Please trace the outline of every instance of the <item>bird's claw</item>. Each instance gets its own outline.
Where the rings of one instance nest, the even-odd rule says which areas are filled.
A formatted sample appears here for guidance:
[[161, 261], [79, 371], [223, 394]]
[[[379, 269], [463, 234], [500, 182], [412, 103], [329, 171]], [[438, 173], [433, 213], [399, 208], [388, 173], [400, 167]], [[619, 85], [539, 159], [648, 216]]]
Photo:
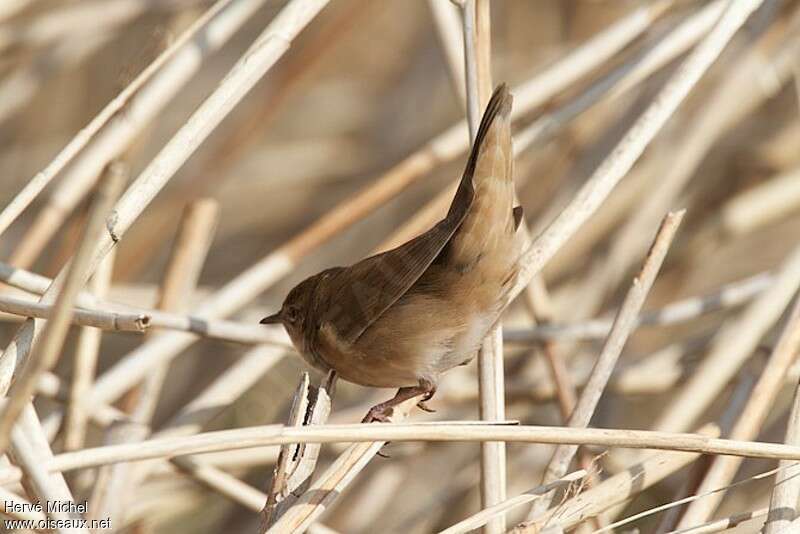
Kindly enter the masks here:
[[372, 423], [377, 422], [386, 423], [391, 422], [389, 418], [390, 418], [393, 412], [393, 407], [378, 404], [371, 408], [361, 422], [364, 423]]
[[437, 411], [436, 410], [429, 407], [426, 402], [428, 400], [427, 399], [421, 400], [417, 403], [417, 407], [422, 410], [429, 413], [434, 413]]

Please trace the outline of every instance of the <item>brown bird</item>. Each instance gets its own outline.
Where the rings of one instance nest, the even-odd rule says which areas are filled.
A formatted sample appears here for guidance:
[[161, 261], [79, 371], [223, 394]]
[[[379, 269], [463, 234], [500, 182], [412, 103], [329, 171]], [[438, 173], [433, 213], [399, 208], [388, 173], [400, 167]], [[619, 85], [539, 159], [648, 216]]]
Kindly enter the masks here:
[[282, 323], [300, 354], [311, 365], [326, 372], [331, 370], [346, 380], [363, 386], [400, 388], [395, 397], [373, 407], [363, 421], [386, 421], [395, 405], [421, 394], [420, 408], [433, 396], [441, 373], [473, 360], [485, 336], [497, 323], [517, 273], [519, 250], [515, 234], [523, 213], [520, 207], [513, 208], [514, 190], [512, 175], [513, 156], [510, 129], [511, 98], [504, 83], [494, 91], [483, 117], [462, 178], [446, 217], [425, 233], [392, 250], [371, 256], [349, 267], [332, 267], [301, 282], [289, 292], [279, 312], [260, 321], [264, 324]]

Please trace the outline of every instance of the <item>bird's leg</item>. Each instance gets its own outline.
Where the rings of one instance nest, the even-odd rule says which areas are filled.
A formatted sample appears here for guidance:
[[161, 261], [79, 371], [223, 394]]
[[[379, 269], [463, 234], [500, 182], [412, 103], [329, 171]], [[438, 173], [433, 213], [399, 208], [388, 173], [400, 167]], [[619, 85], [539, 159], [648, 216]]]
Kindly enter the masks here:
[[420, 408], [426, 411], [433, 411], [423, 404], [435, 394], [436, 386], [431, 381], [421, 378], [418, 386], [400, 388], [394, 397], [391, 399], [373, 406], [362, 420], [362, 423], [381, 422], [389, 422], [389, 417], [392, 415], [394, 406], [420, 395], [424, 395], [418, 404]]

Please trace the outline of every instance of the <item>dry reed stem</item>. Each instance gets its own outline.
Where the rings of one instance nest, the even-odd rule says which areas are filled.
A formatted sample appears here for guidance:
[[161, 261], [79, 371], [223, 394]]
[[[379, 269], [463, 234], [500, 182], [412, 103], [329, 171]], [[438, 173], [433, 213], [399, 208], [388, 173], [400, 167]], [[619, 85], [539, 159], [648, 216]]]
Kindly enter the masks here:
[[[728, 437], [739, 440], [749, 440], [757, 437], [782, 386], [789, 368], [795, 359], [800, 348], [800, 298], [795, 303], [793, 310], [765, 367], [761, 374], [748, 402], [742, 411]], [[715, 458], [697, 491], [703, 493], [715, 488], [725, 486], [733, 480], [741, 462], [730, 458]], [[716, 493], [706, 498], [690, 504], [679, 523], [678, 528], [686, 527], [708, 521], [724, 497], [724, 493]]]
[[[478, 421], [369, 425], [357, 424], [339, 424], [293, 428], [278, 424], [210, 432], [188, 436], [156, 438], [135, 444], [91, 448], [60, 454], [46, 464], [50, 472], [80, 469], [111, 463], [154, 459], [256, 447], [275, 446], [291, 443], [319, 443], [397, 441], [451, 441], [468, 442], [501, 441], [519, 443], [556, 444], [662, 450], [771, 459], [800, 460], [800, 447], [785, 444], [712, 438], [696, 434], [638, 430], [531, 426], [495, 423], [491, 424]], [[19, 471], [13, 468], [0, 468], [0, 484], [14, 483], [20, 479]]]
[[[466, 0], [462, 8], [463, 24], [463, 39], [466, 109], [471, 142], [474, 143], [484, 107], [488, 101], [492, 90], [491, 55], [491, 25], [489, 0]], [[484, 340], [478, 354], [479, 411], [481, 420], [496, 421], [505, 419], [503, 350], [502, 327], [497, 325]], [[506, 497], [506, 445], [499, 442], [481, 443], [480, 465], [481, 469], [480, 491], [482, 508], [486, 508], [504, 501]], [[502, 514], [492, 518], [483, 528], [484, 534], [500, 534], [505, 531], [505, 518]]]
[[[161, 329], [192, 333], [204, 337], [248, 344], [257, 344], [268, 343], [288, 348], [292, 346], [288, 336], [282, 328], [268, 327], [232, 321], [208, 318], [192, 315], [165, 312], [160, 310], [140, 308], [97, 299], [87, 292], [81, 292], [77, 298], [77, 304], [84, 307], [74, 309], [72, 320], [74, 325], [89, 326], [109, 330], [144, 332], [150, 329]], [[53, 280], [0, 262], [0, 281], [17, 288], [34, 294], [43, 295]], [[0, 295], [0, 311], [27, 317], [48, 318], [53, 305], [9, 296]]]
[[[754, 373], [745, 372], [737, 381], [728, 399], [724, 410], [716, 422], [721, 434], [727, 437], [737, 418], [748, 401], [752, 393], [756, 380]], [[674, 494], [672, 499], [674, 502], [681, 501], [687, 497], [695, 494], [715, 457], [704, 456], [689, 469], [680, 487]], [[675, 528], [685, 510], [684, 506], [673, 506], [663, 514], [656, 530], [656, 534], [663, 534]], [[614, 515], [618, 516], [624, 508], [620, 506]]]
[[[65, 419], [66, 423], [64, 433], [64, 450], [74, 450], [82, 448], [84, 444], [87, 425], [89, 418], [85, 403], [89, 389], [96, 373], [97, 363], [101, 342], [102, 330], [84, 327], [80, 332], [75, 353], [75, 358], [69, 392], [69, 400]], [[88, 284], [90, 289], [97, 297], [102, 298], [106, 296], [111, 285], [116, 254], [112, 251], [103, 261], [97, 271]]]
[[[797, 506], [800, 499], [800, 483], [798, 483], [798, 475], [800, 475], [800, 466], [795, 462], [780, 461], [779, 466], [780, 470], [776, 475], [775, 483], [772, 492], [768, 514], [764, 529], [764, 534], [776, 534], [787, 529], [790, 523], [798, 517]], [[787, 425], [785, 443], [791, 445], [800, 444], [800, 387], [796, 387], [792, 407]]]
[[[57, 361], [70, 325], [70, 314], [75, 300], [88, 275], [93, 248], [100, 237], [110, 211], [127, 177], [127, 170], [120, 162], [110, 165], [98, 189], [97, 198], [93, 201], [84, 231], [74, 257], [66, 272], [63, 285], [54, 289], [59, 292], [54, 304], [54, 311], [43, 330], [42, 335], [31, 358], [27, 360], [22, 354], [20, 359], [10, 360], [18, 366], [24, 365], [9, 389], [9, 383], [12, 378], [8, 374], [4, 376], [3, 390], [8, 390], [8, 398], [0, 414], [0, 451], [4, 452], [8, 444], [12, 427], [26, 405], [31, 402], [31, 397], [35, 392], [41, 375], [52, 368]], [[4, 371], [14, 371], [14, 365], [4, 367]], [[32, 326], [32, 319], [24, 324]]]
[[23, 189], [0, 214], [0, 236], [54, 178], [72, 162], [61, 183], [21, 242], [25, 250], [15, 252], [16, 265], [27, 265], [39, 252], [67, 216], [87, 193], [99, 173], [105, 165], [124, 150], [202, 65], [205, 60], [225, 43], [253, 14], [265, 0], [220, 0], [185, 31], [179, 38], [139, 75], [70, 141], [44, 169], [31, 178]]
[[[267, 499], [261, 511], [262, 517], [259, 532], [264, 533], [298, 500], [297, 495], [303, 493], [309, 487], [322, 444], [291, 444], [282, 446], [274, 470]], [[294, 397], [287, 424], [291, 426], [324, 425], [331, 411], [331, 399], [335, 382], [335, 375], [329, 373], [329, 380], [321, 387], [310, 390], [308, 374], [304, 373]]]
[[[537, 532], [551, 522], [555, 522], [566, 529], [574, 526], [585, 520], [626, 501], [698, 459], [699, 454], [669, 453], [650, 455], [639, 462], [616, 474], [594, 487], [583, 492], [548, 510], [543, 510], [514, 529], [515, 534], [526, 532]], [[697, 432], [707, 436], [719, 436], [719, 428], [714, 425], [707, 425]]]
[[[111, 311], [89, 310], [73, 307], [71, 320], [71, 324], [84, 327], [93, 327], [101, 330], [133, 332], [143, 332], [151, 326], [151, 318], [145, 313], [120, 313]], [[22, 317], [47, 319], [51, 317], [54, 309], [54, 305], [4, 295], [0, 295], [0, 311]]]
[[[774, 276], [767, 271], [722, 286], [718, 289], [705, 295], [688, 297], [674, 302], [655, 310], [643, 311], [636, 319], [635, 328], [646, 326], [667, 326], [692, 320], [702, 315], [738, 306], [749, 301], [769, 287], [774, 282]], [[559, 324], [555, 323], [540, 324], [528, 329], [506, 329], [504, 337], [506, 342], [538, 342], [544, 340], [554, 340], [596, 339], [607, 336], [613, 323], [613, 318], [599, 318], [590, 320]]]
[[596, 170], [569, 204], [531, 245], [521, 259], [522, 265], [512, 297], [517, 295], [557, 251], [601, 205], [616, 185], [627, 173], [649, 144], [710, 66], [720, 54], [732, 37], [754, 10], [761, 4], [761, 0], [745, 0], [731, 3], [713, 29], [681, 64], [648, 107], [639, 117], [612, 151]]
[[[91, 274], [101, 260], [115, 245], [155, 196], [200, 144], [288, 49], [293, 39], [327, 3], [327, 0], [292, 0], [280, 12], [233, 67], [217, 88], [192, 115], [143, 171], [118, 202], [113, 213], [113, 222], [97, 243], [90, 259], [87, 274]], [[20, 328], [0, 359], [5, 368], [13, 370], [13, 361], [25, 359], [30, 349], [30, 343], [38, 337], [34, 322], [27, 322]]]
[[796, 247], [787, 257], [776, 274], [775, 282], [738, 316], [726, 324], [716, 335], [710, 352], [679, 392], [666, 411], [661, 416], [653, 428], [668, 431], [679, 431], [687, 428], [704, 412], [706, 408], [717, 396], [756, 347], [763, 335], [781, 315], [800, 285], [800, 247]]
[[559, 479], [539, 487], [535, 488], [517, 496], [507, 499], [490, 507], [482, 509], [481, 511], [441, 531], [439, 534], [464, 534], [481, 527], [487, 523], [490, 519], [516, 506], [530, 502], [539, 498], [544, 494], [571, 485], [587, 476], [588, 472], [582, 469], [571, 473]]
[[[271, 533], [294, 532], [301, 532], [319, 517], [355, 478], [356, 476], [381, 449], [385, 444], [385, 440], [360, 443], [352, 445], [334, 461], [328, 469], [315, 481], [308, 488], [280, 518], [266, 532]], [[394, 407], [393, 414], [389, 417], [392, 422], [404, 420], [412, 408], [416, 406], [417, 399], [411, 399]], [[361, 427], [390, 426], [394, 425], [373, 423]], [[314, 428], [309, 426], [297, 428]]]
[[[586, 385], [568, 422], [569, 427], [587, 427], [589, 424], [628, 338], [635, 327], [637, 317], [655, 280], [684, 215], [684, 211], [669, 213], [665, 216], [639, 273], [635, 278], [615, 318], [613, 325]], [[577, 451], [578, 446], [560, 446], [554, 452], [545, 470], [543, 484], [564, 477]], [[529, 521], [538, 516], [551, 505], [554, 491], [536, 501], [528, 516]]]
[[578, 46], [563, 59], [536, 77], [522, 84], [512, 91], [515, 95], [515, 104], [520, 114], [545, 103], [555, 95], [585, 76], [589, 72], [604, 64], [649, 28], [673, 4], [675, 0], [660, 0], [640, 7], [605, 30]]
[[[301, 449], [298, 443], [281, 446], [277, 461], [270, 481], [267, 499], [261, 512], [261, 521], [259, 529], [260, 534], [264, 532], [278, 519], [278, 505], [289, 497], [293, 497], [292, 492], [294, 488], [289, 487], [289, 481], [290, 472], [297, 466]], [[302, 426], [309, 412], [309, 406], [312, 400], [309, 396], [309, 390], [310, 382], [308, 373], [304, 372], [293, 397], [286, 426]]]
[[465, 56], [462, 35], [463, 35], [461, 15], [457, 7], [448, 2], [441, 2], [437, 0], [427, 0], [437, 30], [454, 89], [462, 105], [466, 110], [466, 94], [464, 82], [465, 78]]

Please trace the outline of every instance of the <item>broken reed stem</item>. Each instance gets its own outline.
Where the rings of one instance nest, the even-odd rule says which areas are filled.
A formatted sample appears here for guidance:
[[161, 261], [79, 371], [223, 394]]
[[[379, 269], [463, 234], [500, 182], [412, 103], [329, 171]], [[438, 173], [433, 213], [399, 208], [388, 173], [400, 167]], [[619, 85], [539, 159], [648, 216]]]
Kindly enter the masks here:
[[[193, 333], [199, 336], [249, 344], [259, 344], [266, 343], [291, 348], [291, 342], [283, 329], [239, 322], [166, 312], [153, 309], [144, 309], [97, 299], [87, 292], [81, 292], [76, 300], [78, 304], [85, 307], [74, 309], [72, 317], [73, 324], [80, 326], [89, 326], [112, 331], [146, 332], [150, 329], [162, 329]], [[0, 281], [28, 292], [43, 295], [53, 280], [46, 277], [0, 263]], [[52, 311], [52, 305], [0, 294], [0, 311], [26, 317], [49, 318]]]
[[180, 35], [177, 40], [144, 70], [85, 127], [72, 139], [44, 169], [35, 175], [0, 214], [0, 236], [54, 178], [64, 171], [62, 179], [50, 199], [20, 242], [20, 248], [14, 254], [14, 265], [27, 266], [36, 257], [65, 219], [87, 193], [105, 165], [123, 152], [199, 69], [207, 58], [220, 48], [263, 4], [265, 0], [220, 0]]
[[[151, 324], [151, 317], [144, 313], [120, 313], [111, 311], [93, 310], [78, 308], [72, 308], [71, 324], [78, 326], [95, 328], [110, 331], [143, 332], [148, 329]], [[52, 316], [54, 308], [53, 304], [45, 304], [27, 299], [16, 298], [11, 296], [0, 295], [0, 311], [22, 317], [48, 319]]]
[[[260, 534], [264, 533], [279, 520], [280, 516], [298, 500], [297, 495], [307, 490], [310, 485], [322, 444], [289, 444], [281, 447], [276, 465], [273, 473], [267, 498], [261, 511]], [[304, 372], [293, 400], [287, 425], [294, 427], [325, 424], [331, 411], [331, 404], [336, 378], [334, 372], [330, 372], [325, 383], [319, 388], [310, 388], [308, 374]]]
[[[782, 386], [789, 368], [795, 359], [800, 348], [800, 299], [797, 299], [789, 318], [749, 399], [728, 436], [732, 439], [747, 440], [757, 437]], [[733, 480], [742, 462], [732, 458], [715, 458], [696, 493], [705, 493], [715, 488], [726, 486]], [[683, 528], [708, 521], [724, 497], [724, 493], [715, 493], [700, 501], [695, 501], [687, 508], [678, 524], [678, 528]]]
[[[348, 447], [317, 480], [310, 484], [306, 490], [266, 532], [276, 534], [286, 532], [302, 532], [322, 514], [331, 504], [350, 485], [357, 475], [382, 448], [387, 440], [380, 440], [372, 442], [357, 443]], [[416, 406], [419, 398], [413, 398], [395, 406], [389, 419], [392, 423], [404, 421], [411, 409]], [[361, 427], [394, 426], [385, 424], [362, 424]], [[314, 428], [313, 426], [296, 427], [296, 429], [304, 429]], [[323, 425], [315, 428], [324, 428]]]
[[[83, 447], [89, 415], [86, 403], [91, 384], [94, 379], [102, 336], [102, 330], [84, 327], [80, 332], [75, 353], [74, 364], [70, 386], [63, 445], [65, 450], [76, 450]], [[89, 282], [89, 288], [97, 298], [104, 298], [107, 294], [112, 282], [115, 258], [115, 254], [113, 250], [103, 261], [95, 274]]]
[[0, 452], [4, 452], [8, 445], [11, 429], [25, 406], [31, 402], [31, 397], [35, 392], [41, 375], [52, 368], [57, 361], [70, 324], [70, 314], [75, 300], [88, 275], [92, 252], [96, 244], [101, 238], [108, 215], [127, 177], [127, 170], [121, 163], [117, 162], [109, 166], [98, 189], [97, 197], [92, 204], [85, 228], [74, 257], [68, 268], [66, 276], [55, 300], [53, 315], [46, 325], [32, 357], [24, 362], [24, 366], [10, 389], [7, 401], [0, 412]]
[[[98, 264], [130, 227], [156, 195], [162, 189], [200, 144], [288, 49], [293, 39], [318, 13], [326, 5], [328, 0], [291, 0], [272, 21], [234, 66], [216, 89], [199, 107], [142, 172], [122, 197], [115, 208], [108, 234], [103, 234], [92, 252], [86, 274], [91, 275]], [[39, 333], [35, 323], [28, 321], [18, 330], [12, 342], [0, 357], [0, 363], [8, 373], [12, 372], [16, 361], [25, 359], [30, 349], [29, 341], [34, 341]]]
[[[568, 426], [584, 428], [588, 426], [624, 347], [635, 326], [636, 319], [653, 284], [675, 236], [685, 212], [669, 212], [664, 218], [642, 267], [632, 284], [614, 321], [613, 325], [588, 381], [568, 422]], [[578, 448], [577, 446], [560, 446], [554, 452], [545, 470], [543, 483], [548, 483], [565, 475]], [[528, 518], [532, 519], [550, 506], [554, 493], [552, 492], [538, 500], [530, 512]]]

